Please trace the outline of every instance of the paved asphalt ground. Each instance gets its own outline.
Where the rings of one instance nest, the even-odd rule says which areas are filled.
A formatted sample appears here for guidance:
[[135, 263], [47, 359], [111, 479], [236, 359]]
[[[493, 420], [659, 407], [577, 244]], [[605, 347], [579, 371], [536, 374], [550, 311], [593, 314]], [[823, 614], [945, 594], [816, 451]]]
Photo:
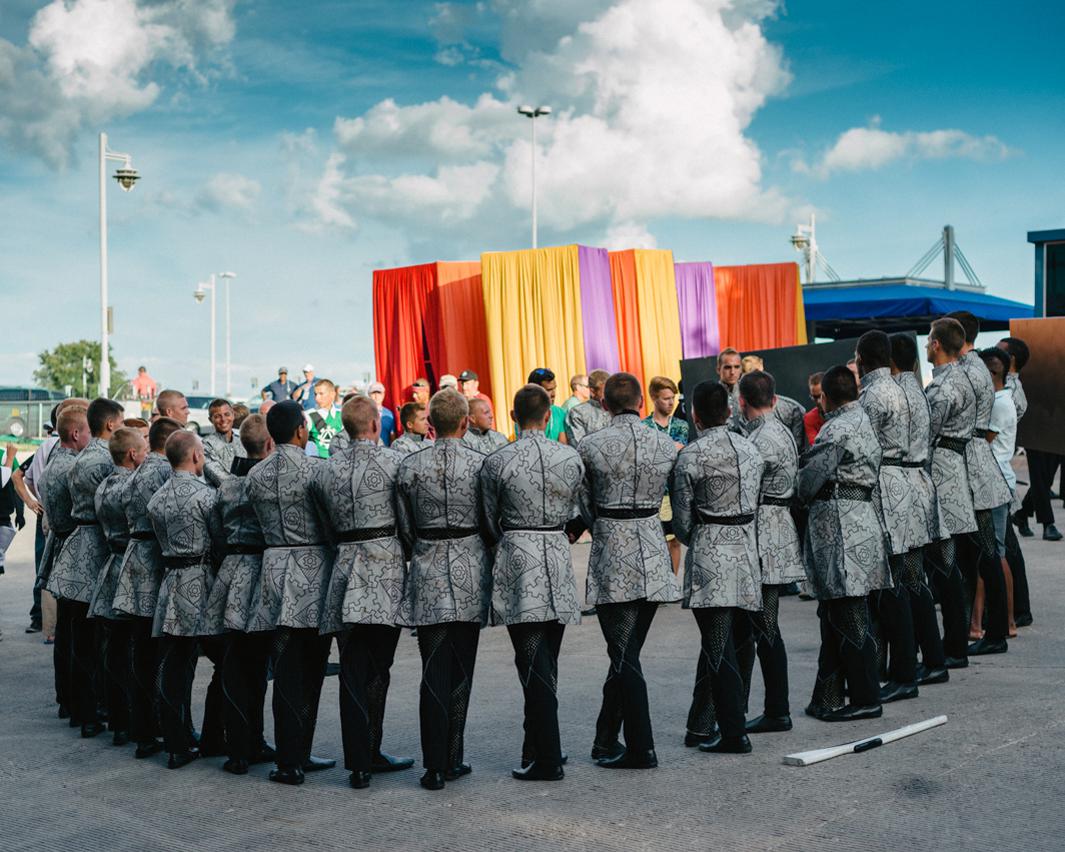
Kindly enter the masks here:
[[[221, 772], [222, 758], [200, 760], [179, 771], [167, 771], [164, 757], [135, 761], [132, 746], [114, 748], [107, 736], [85, 741], [56, 716], [52, 690], [51, 648], [23, 630], [30, 599], [33, 536], [29, 527], [15, 538], [0, 589], [0, 850], [370, 849], [530, 849], [955, 850], [1065, 850], [1065, 643], [1060, 632], [1065, 608], [1065, 545], [1024, 539], [1036, 621], [1000, 656], [977, 658], [947, 684], [923, 689], [920, 699], [887, 705], [882, 719], [834, 726], [802, 715], [813, 684], [818, 638], [814, 603], [784, 598], [780, 614], [790, 658], [794, 731], [754, 738], [754, 752], [747, 756], [712, 756], [684, 748], [682, 742], [699, 638], [692, 616], [677, 605], [661, 608], [643, 654], [660, 766], [653, 771], [608, 771], [593, 766], [589, 754], [607, 657], [595, 617], [567, 631], [560, 662], [560, 722], [570, 761], [562, 783], [520, 783], [508, 774], [518, 764], [521, 733], [521, 697], [506, 629], [492, 628], [482, 634], [466, 740], [473, 774], [433, 794], [418, 787], [419, 769], [375, 778], [370, 790], [352, 791], [343, 768], [315, 774], [299, 789], [267, 783], [265, 765], [238, 779]], [[420, 758], [417, 719], [419, 661], [415, 640], [404, 634], [396, 657], [386, 720], [385, 749]], [[783, 755], [872, 735], [940, 714], [949, 715], [947, 726], [871, 751], [806, 768], [782, 766]], [[323, 692], [315, 753], [341, 757], [337, 679], [328, 678]], [[195, 713], [200, 717], [209, 664], [203, 659], [197, 675]], [[579, 545], [574, 550], [582, 583], [588, 547]], [[751, 715], [760, 712], [762, 693], [756, 672]]]

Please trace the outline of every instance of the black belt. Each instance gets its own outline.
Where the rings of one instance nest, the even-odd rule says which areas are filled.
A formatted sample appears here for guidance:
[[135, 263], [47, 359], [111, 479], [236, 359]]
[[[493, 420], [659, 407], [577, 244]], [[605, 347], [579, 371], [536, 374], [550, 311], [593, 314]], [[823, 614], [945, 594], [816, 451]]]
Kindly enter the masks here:
[[132, 540], [143, 541], [152, 541], [156, 540], [156, 536], [154, 532], [146, 532], [134, 531], [130, 533], [130, 537]]
[[99, 523], [97, 519], [89, 520], [74, 519], [74, 523], [78, 526], [95, 526]]
[[208, 562], [208, 556], [204, 554], [192, 556], [163, 556], [162, 563], [167, 570], [171, 570], [198, 566]]
[[986, 429], [978, 428], [974, 429], [973, 436], [975, 438], [980, 438], [986, 440], [990, 430]]
[[438, 528], [436, 529], [419, 529], [417, 532], [417, 538], [426, 541], [434, 541], [460, 539], [470, 537], [478, 534], [479, 530], [475, 528]]
[[337, 533], [337, 543], [348, 543], [359, 542], [382, 538], [393, 537], [396, 533], [396, 529], [394, 525], [374, 528], [363, 528], [341, 531]]
[[730, 516], [713, 516], [703, 515], [696, 513], [693, 520], [696, 525], [713, 525], [736, 526], [746, 525], [752, 523], [756, 517], [753, 513]]
[[270, 544], [266, 545], [266, 549], [289, 549], [309, 547], [329, 547], [330, 545], [324, 543], [312, 542], [313, 543], [297, 544], [290, 544], [286, 543], [282, 544]]
[[793, 502], [792, 498], [777, 497], [769, 496], [762, 496], [759, 500], [760, 505], [766, 505], [787, 507], [791, 507]]
[[265, 549], [264, 545], [242, 544], [227, 544], [225, 550], [225, 555], [262, 555]]
[[564, 524], [541, 526], [512, 526], [501, 523], [501, 528], [504, 533], [509, 532], [562, 532], [566, 529]]
[[123, 542], [109, 541], [108, 544], [112, 554], [120, 555], [124, 554], [127, 547], [127, 543]]
[[597, 507], [596, 512], [598, 517], [617, 520], [632, 520], [649, 518], [658, 516], [660, 509], [659, 507], [649, 508], [634, 508], [628, 509]]
[[909, 468], [920, 468], [924, 467], [924, 462], [896, 459], [883, 459], [881, 463], [882, 466]]
[[937, 440], [937, 446], [946, 449], [948, 449], [959, 454], [965, 454], [969, 438], [959, 438], [943, 436]]
[[56, 539], [62, 541], [69, 537], [74, 530], [60, 531], [53, 529], [52, 532]]
[[815, 497], [815, 501], [824, 501], [836, 499], [870, 502], [872, 499], [873, 487], [859, 485], [830, 482], [821, 488]]

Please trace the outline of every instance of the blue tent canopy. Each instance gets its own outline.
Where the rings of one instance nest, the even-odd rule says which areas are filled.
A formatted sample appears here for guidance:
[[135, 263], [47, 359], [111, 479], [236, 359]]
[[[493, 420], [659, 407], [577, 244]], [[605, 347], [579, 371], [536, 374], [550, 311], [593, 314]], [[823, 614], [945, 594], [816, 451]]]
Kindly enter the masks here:
[[878, 328], [889, 332], [907, 330], [925, 333], [932, 319], [952, 311], [967, 310], [980, 318], [983, 330], [1008, 330], [1010, 318], [1032, 318], [1033, 310], [1031, 305], [967, 290], [899, 283], [895, 284], [868, 284], [804, 288], [805, 319], [815, 324], [817, 337], [834, 339], [857, 336], [867, 330]]

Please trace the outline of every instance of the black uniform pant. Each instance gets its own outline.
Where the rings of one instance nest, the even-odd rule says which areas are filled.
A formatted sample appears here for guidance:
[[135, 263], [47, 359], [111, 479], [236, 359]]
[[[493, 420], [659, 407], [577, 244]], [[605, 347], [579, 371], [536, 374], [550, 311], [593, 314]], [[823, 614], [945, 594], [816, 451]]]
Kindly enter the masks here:
[[997, 549], [991, 510], [977, 510], [976, 517], [978, 528], [975, 532], [960, 537], [957, 547], [958, 559], [967, 585], [966, 612], [971, 613], [977, 575], [983, 579], [985, 588], [985, 638], [994, 641], [1007, 638], [1008, 629], [1008, 612], [1005, 579]]
[[129, 622], [124, 620], [97, 619], [97, 631], [102, 641], [103, 676], [101, 685], [107, 696], [109, 728], [113, 731], [129, 732], [130, 724], [129, 662], [131, 635]]
[[515, 662], [524, 696], [524, 735], [522, 749], [522, 763], [536, 762], [548, 766], [561, 766], [561, 745], [557, 709], [558, 660], [565, 627], [557, 621], [507, 625], [515, 654]]
[[464, 730], [472, 685], [480, 628], [477, 622], [451, 622], [417, 626], [417, 636], [422, 665], [419, 709], [423, 765], [427, 770], [445, 771], [462, 763], [464, 751]]
[[644, 599], [630, 602], [597, 605], [597, 617], [606, 642], [610, 665], [603, 687], [603, 700], [596, 727], [595, 745], [609, 749], [616, 741], [623, 721], [626, 747], [637, 753], [653, 749], [654, 745], [648, 702], [647, 687], [642, 673], [640, 654], [659, 604]]
[[943, 667], [945, 660], [943, 641], [936, 616], [934, 599], [923, 567], [924, 559], [924, 548], [916, 548], [904, 554], [902, 562], [900, 580], [908, 596], [913, 625], [913, 634], [920, 649], [922, 662], [926, 669], [938, 669]]
[[736, 656], [733, 633], [733, 622], [744, 615], [731, 607], [692, 608], [701, 636], [701, 646], [692, 703], [689, 712], [687, 726], [689, 733], [705, 736], [711, 736], [717, 726], [723, 736], [740, 736], [745, 734], [743, 683]]
[[825, 710], [836, 709], [844, 705], [844, 684], [848, 690], [851, 704], [855, 706], [874, 706], [880, 703], [877, 673], [877, 647], [872, 628], [867, 599], [864, 595], [820, 601], [818, 609], [821, 629], [821, 643], [818, 661], [818, 670], [811, 703], [814, 708]]
[[301, 769], [310, 756], [317, 719], [320, 696], [331, 644], [331, 636], [320, 636], [317, 628], [301, 628], [279, 627], [273, 633], [271, 655], [274, 676], [272, 708], [274, 717], [277, 764], [280, 769]]
[[198, 638], [194, 636], [175, 636], [165, 634], [158, 639], [159, 663], [156, 678], [156, 687], [160, 720], [166, 750], [172, 754], [185, 752], [196, 745], [192, 735], [191, 695], [198, 654]]
[[225, 735], [225, 703], [222, 679], [226, 642], [223, 636], [199, 637], [199, 648], [212, 664], [213, 668], [206, 695], [203, 724], [201, 728], [200, 749], [211, 754], [226, 752]]
[[157, 700], [156, 679], [159, 662], [159, 640], [152, 637], [153, 618], [148, 617], [133, 617], [128, 620], [130, 637], [128, 664], [128, 686], [130, 706], [130, 734], [133, 741], [139, 744], [151, 743], [159, 733], [159, 724], [157, 714]]
[[[81, 725], [97, 723], [96, 659], [95, 621], [88, 618], [89, 603], [60, 598], [57, 601], [57, 640], [54, 661], [61, 680], [65, 679], [65, 684], [61, 687], [66, 696], [65, 701], [71, 713], [71, 718]], [[63, 640], [63, 649], [59, 650], [61, 635]]]
[[72, 719], [78, 719], [79, 708], [75, 706], [71, 689], [71, 649], [72, 613], [66, 599], [57, 598], [56, 620], [53, 653], [56, 699], [57, 703], [67, 708], [72, 715]]
[[1026, 564], [1017, 536], [1012, 524], [1007, 523], [1005, 543], [1006, 549], [1006, 558], [1010, 568], [1013, 579], [1014, 601], [1014, 609], [1013, 614], [1015, 619], [1028, 619], [1032, 618], [1029, 588], [1026, 573]]
[[1020, 514], [1026, 518], [1034, 513], [1037, 521], [1042, 524], [1053, 524], [1055, 520], [1050, 495], [1053, 479], [1058, 463], [1058, 458], [1053, 454], [1027, 448], [1026, 453], [1029, 472], [1030, 486], [1022, 502]]
[[889, 557], [891, 572], [892, 588], [876, 590], [869, 595], [871, 613], [878, 623], [880, 640], [878, 648], [886, 660], [887, 680], [897, 683], [910, 684], [916, 682], [916, 654], [915, 631], [911, 608], [910, 596], [902, 581], [905, 555], [893, 555]]
[[369, 771], [374, 758], [380, 753], [383, 735], [383, 721], [390, 678], [390, 672], [401, 631], [399, 627], [374, 624], [359, 624], [350, 627], [338, 636], [340, 655], [340, 716], [345, 768], [349, 771]]
[[744, 709], [748, 705], [755, 658], [757, 654], [765, 688], [764, 715], [774, 717], [790, 715], [787, 651], [779, 629], [778, 619], [781, 585], [762, 585], [763, 609], [757, 613], [747, 611], [737, 614], [734, 624], [734, 637], [736, 652], [744, 688]]
[[264, 709], [270, 648], [270, 634], [261, 632], [254, 633], [232, 632], [223, 635], [224, 650], [221, 667], [221, 685], [226, 752], [231, 759], [253, 761], [261, 753], [264, 742]]
[[926, 573], [940, 605], [943, 623], [943, 648], [946, 656], [957, 659], [967, 658], [968, 638], [968, 621], [966, 612], [964, 584], [958, 566], [956, 554], [958, 544], [964, 535], [960, 534], [945, 540], [928, 544], [924, 547]]

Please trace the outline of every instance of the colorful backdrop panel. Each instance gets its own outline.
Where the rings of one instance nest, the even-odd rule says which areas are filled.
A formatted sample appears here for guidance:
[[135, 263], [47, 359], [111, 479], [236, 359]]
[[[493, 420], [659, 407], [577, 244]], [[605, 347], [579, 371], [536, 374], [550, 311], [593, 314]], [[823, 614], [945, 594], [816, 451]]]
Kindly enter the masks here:
[[679, 381], [682, 352], [677, 292], [673, 256], [671, 250], [654, 250], [638, 249], [634, 251], [636, 271], [637, 292], [643, 373], [642, 380], [645, 387], [652, 377], [663, 376]]
[[714, 269], [710, 262], [690, 262], [674, 264], [675, 272], [682, 348], [684, 359], [708, 356], [719, 352], [718, 315], [714, 279]]
[[375, 368], [377, 379], [386, 387], [385, 404], [397, 409], [407, 399], [405, 389], [418, 377], [426, 373], [425, 327], [429, 294], [436, 285], [436, 263], [373, 271], [373, 309]]
[[736, 348], [741, 351], [806, 344], [806, 333], [798, 265], [794, 262], [740, 266], [715, 266], [714, 273], [717, 303], [720, 346]]
[[[615, 320], [609, 253], [604, 249], [579, 246], [580, 290], [583, 321], [585, 356], [589, 369], [604, 369], [613, 373], [619, 370], [618, 335]], [[568, 376], [559, 380], [559, 394], [568, 395]]]
[[448, 373], [458, 376], [463, 370], [469, 369], [478, 374], [481, 392], [491, 396], [491, 383], [485, 325], [485, 319], [480, 262], [437, 262], [436, 267], [436, 286], [427, 296], [430, 319], [426, 324], [427, 341], [435, 380]]

